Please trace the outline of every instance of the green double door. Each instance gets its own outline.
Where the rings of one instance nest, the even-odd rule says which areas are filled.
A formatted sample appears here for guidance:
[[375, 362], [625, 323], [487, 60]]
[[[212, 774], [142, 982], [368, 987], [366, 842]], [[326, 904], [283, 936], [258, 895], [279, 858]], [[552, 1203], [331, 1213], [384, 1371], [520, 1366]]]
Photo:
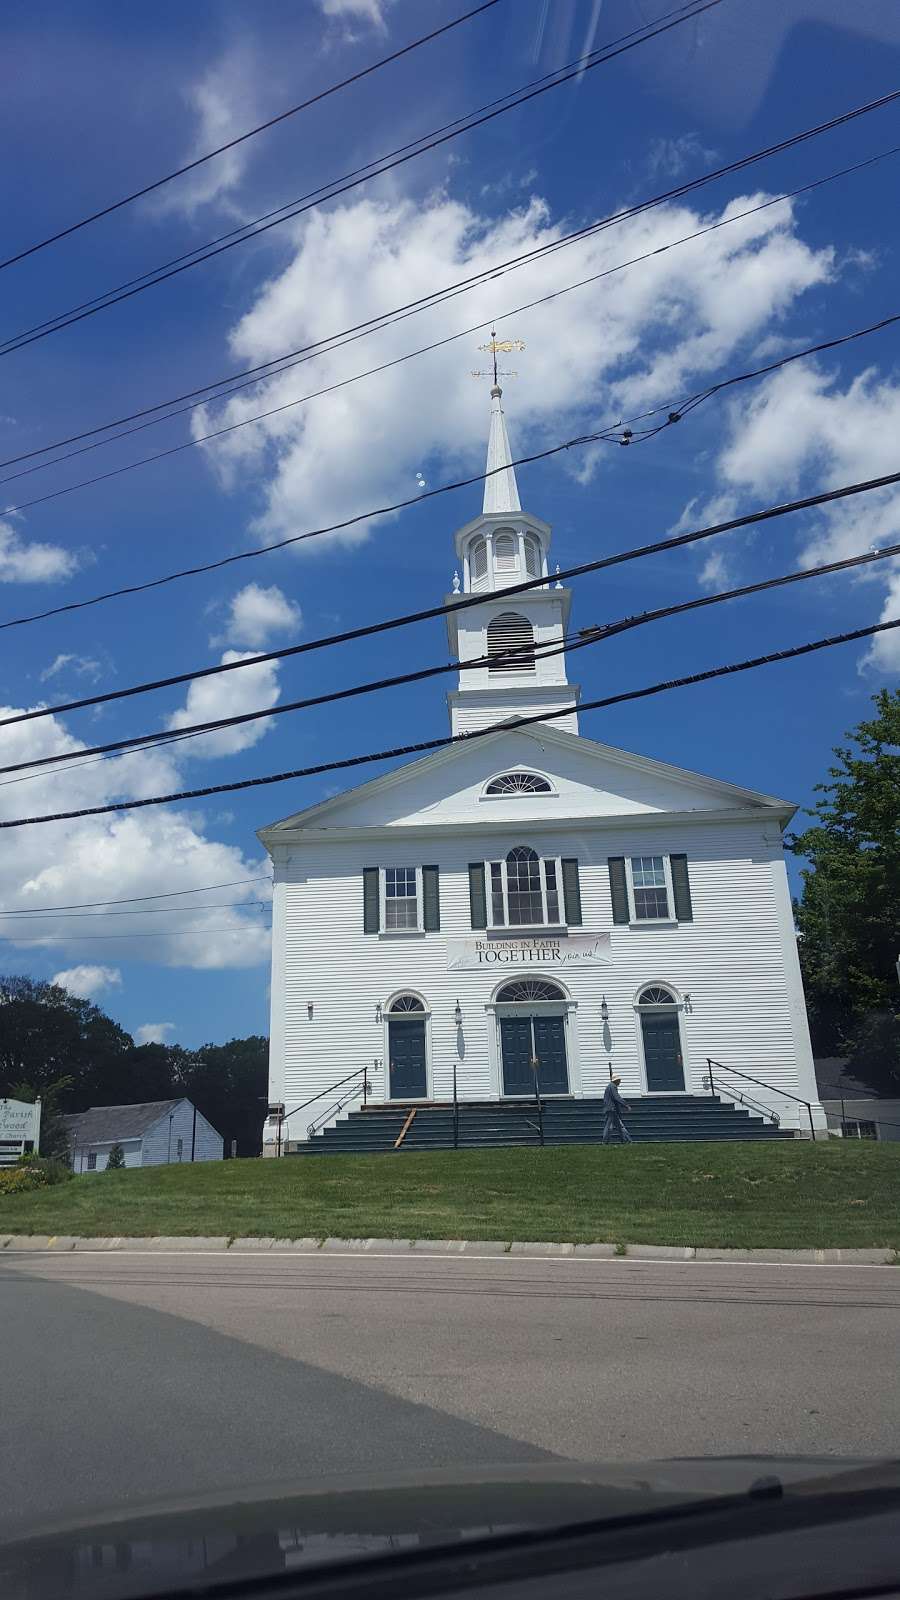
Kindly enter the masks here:
[[[569, 1090], [564, 1017], [532, 1014], [505, 1016], [500, 1019], [502, 1063], [502, 1093], [509, 1096], [534, 1095], [538, 1087], [542, 1095], [568, 1094]], [[536, 1071], [532, 1064], [533, 1060], [537, 1063]]]

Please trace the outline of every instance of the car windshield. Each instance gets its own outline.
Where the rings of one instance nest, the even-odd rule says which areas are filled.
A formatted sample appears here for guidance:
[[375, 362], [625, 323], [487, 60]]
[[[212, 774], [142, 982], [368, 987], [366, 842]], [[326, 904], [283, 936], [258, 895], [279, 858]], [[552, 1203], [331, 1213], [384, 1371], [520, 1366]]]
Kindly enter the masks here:
[[101, 1598], [238, 1579], [252, 1547], [255, 1572], [633, 1516], [734, 1497], [773, 1519], [796, 1487], [896, 1457], [900, 1223], [900, 312], [896, 288], [900, 9], [893, 0], [685, 0], [266, 0], [10, 2], [3, 16], [2, 288], [0, 603], [0, 1322], [3, 1358], [0, 1585], [6, 1544], [79, 1536], [40, 1571]]

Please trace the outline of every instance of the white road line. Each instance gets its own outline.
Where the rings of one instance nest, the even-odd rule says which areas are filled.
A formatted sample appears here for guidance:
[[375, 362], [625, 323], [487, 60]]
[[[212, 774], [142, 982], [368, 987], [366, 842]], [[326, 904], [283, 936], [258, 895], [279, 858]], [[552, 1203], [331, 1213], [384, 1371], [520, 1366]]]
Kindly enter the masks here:
[[[493, 1255], [468, 1255], [464, 1252], [454, 1253], [414, 1251], [408, 1253], [355, 1251], [219, 1250], [202, 1251], [101, 1249], [57, 1250], [45, 1247], [25, 1254], [69, 1260], [92, 1256], [115, 1257], [162, 1258], [181, 1261], [211, 1257], [262, 1260], [337, 1260], [438, 1261], [460, 1260], [470, 1267], [480, 1262], [537, 1263], [542, 1265], [649, 1268], [686, 1267], [696, 1269], [714, 1269], [730, 1267], [791, 1270], [802, 1269], [898, 1271], [897, 1267], [889, 1263], [746, 1261], [611, 1257], [602, 1258], [528, 1256], [506, 1252]], [[0, 1253], [0, 1264], [5, 1259], [13, 1261], [20, 1252], [11, 1249]]]

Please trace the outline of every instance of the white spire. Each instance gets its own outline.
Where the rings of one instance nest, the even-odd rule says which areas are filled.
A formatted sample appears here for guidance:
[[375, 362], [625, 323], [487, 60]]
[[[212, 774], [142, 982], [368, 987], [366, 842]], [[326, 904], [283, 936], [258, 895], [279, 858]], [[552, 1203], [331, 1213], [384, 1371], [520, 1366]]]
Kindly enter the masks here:
[[505, 419], [501, 404], [502, 389], [495, 383], [491, 390], [491, 414], [486, 466], [487, 475], [484, 486], [483, 514], [520, 512], [521, 507]]

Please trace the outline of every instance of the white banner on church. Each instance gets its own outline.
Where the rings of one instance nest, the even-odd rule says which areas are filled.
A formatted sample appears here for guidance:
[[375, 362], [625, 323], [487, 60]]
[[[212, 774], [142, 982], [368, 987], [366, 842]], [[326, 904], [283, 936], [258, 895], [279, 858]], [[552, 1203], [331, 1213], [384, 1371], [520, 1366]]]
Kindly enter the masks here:
[[580, 933], [555, 938], [551, 935], [529, 937], [448, 939], [448, 970], [475, 970], [479, 968], [528, 966], [611, 965], [611, 942], [609, 934], [590, 934]]

